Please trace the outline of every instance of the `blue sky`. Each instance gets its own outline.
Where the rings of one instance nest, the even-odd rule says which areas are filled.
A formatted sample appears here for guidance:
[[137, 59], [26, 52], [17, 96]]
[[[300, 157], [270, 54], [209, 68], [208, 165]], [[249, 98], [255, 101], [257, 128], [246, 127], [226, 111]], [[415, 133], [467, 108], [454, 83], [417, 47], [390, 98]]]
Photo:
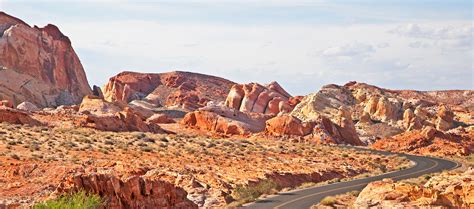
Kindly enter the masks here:
[[343, 84], [353, 80], [369, 83], [387, 88], [428, 90], [443, 89], [474, 89], [473, 60], [473, 6], [471, 1], [436, 1], [416, 0], [359, 1], [319, 0], [312, 1], [290, 0], [273, 1], [269, 0], [253, 1], [246, 0], [196, 1], [175, 0], [171, 1], [44, 1], [0, 0], [0, 9], [33, 25], [43, 26], [49, 23], [56, 24], [70, 39], [83, 64], [91, 84], [102, 85], [112, 76], [124, 70], [147, 72], [164, 72], [174, 70], [192, 71], [220, 76], [238, 82], [258, 82], [265, 83], [276, 80], [292, 93], [302, 95], [317, 91], [323, 85], [331, 83]]

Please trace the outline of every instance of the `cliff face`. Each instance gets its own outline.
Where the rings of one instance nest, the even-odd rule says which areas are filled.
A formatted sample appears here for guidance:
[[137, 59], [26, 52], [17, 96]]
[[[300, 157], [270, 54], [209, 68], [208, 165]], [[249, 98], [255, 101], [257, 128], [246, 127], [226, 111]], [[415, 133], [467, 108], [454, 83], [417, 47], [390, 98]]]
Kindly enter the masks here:
[[85, 74], [84, 70], [78, 57], [71, 46], [71, 42], [67, 36], [63, 35], [59, 29], [55, 26], [50, 24], [42, 28], [36, 26], [32, 27], [20, 20], [7, 14], [0, 12], [0, 98], [10, 100], [16, 105], [24, 101], [28, 101], [42, 107], [55, 106], [80, 103], [83, 97], [92, 93]]

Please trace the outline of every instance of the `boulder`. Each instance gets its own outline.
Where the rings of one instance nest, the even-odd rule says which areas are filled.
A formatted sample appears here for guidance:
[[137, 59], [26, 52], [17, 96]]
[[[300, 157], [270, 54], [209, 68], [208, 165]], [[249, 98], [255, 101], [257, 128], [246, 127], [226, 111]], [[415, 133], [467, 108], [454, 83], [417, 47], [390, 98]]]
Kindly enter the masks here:
[[434, 128], [430, 126], [425, 126], [427, 127], [424, 127], [421, 133], [426, 139], [433, 139], [435, 135], [437, 132], [438, 131]]
[[408, 131], [420, 129], [424, 126], [423, 125], [419, 117], [410, 109], [406, 109], [404, 112], [403, 117], [403, 127]]
[[338, 121], [337, 128], [339, 132], [340, 136], [341, 139], [346, 143], [354, 145], [363, 145], [359, 138], [352, 120], [351, 113], [351, 112], [347, 106], [342, 106], [339, 108]]
[[59, 29], [55, 26], [50, 24], [42, 28], [36, 26], [32, 27], [20, 20], [4, 13], [0, 11], [0, 53], [0, 98], [7, 99], [15, 103], [19, 103], [23, 101], [28, 101], [39, 107], [47, 107], [79, 103], [84, 96], [92, 93], [83, 68], [79, 59], [71, 46], [71, 42], [67, 36], [63, 35]]
[[369, 99], [366, 103], [364, 108], [364, 112], [368, 113], [370, 115], [374, 115], [377, 110], [377, 107], [379, 99], [377, 96], [373, 96], [369, 98]]
[[396, 99], [392, 99], [385, 97], [381, 97], [378, 101], [375, 113], [373, 113], [372, 117], [373, 117], [380, 120], [384, 122], [393, 121], [397, 121], [400, 119], [402, 108], [402, 104], [398, 101]]
[[93, 95], [98, 97], [102, 99], [104, 98], [103, 92], [102, 92], [101, 88], [95, 85], [94, 84], [92, 91], [92, 93]]
[[315, 124], [311, 122], [303, 122], [297, 118], [286, 114], [280, 115], [266, 121], [265, 133], [276, 136], [294, 135], [297, 136], [305, 136], [311, 134], [313, 130]]
[[26, 112], [21, 111], [6, 107], [4, 107], [0, 106], [0, 122], [5, 122], [15, 124], [21, 124], [36, 125], [40, 125], [42, 124], [38, 121], [34, 119]]
[[438, 111], [437, 116], [436, 124], [436, 128], [439, 130], [445, 131], [450, 129], [454, 127], [454, 114], [450, 109], [445, 106], [441, 106]]
[[265, 133], [274, 136], [299, 136], [319, 144], [340, 144], [363, 145], [363, 144], [358, 137], [353, 126], [345, 125], [347, 118], [341, 119], [343, 126], [334, 123], [329, 119], [323, 116], [321, 116], [311, 121], [304, 122], [293, 116], [282, 114], [266, 121]]
[[14, 106], [12, 102], [8, 100], [1, 100], [0, 103], [0, 107], [3, 107], [14, 108]]
[[371, 124], [373, 123], [371, 119], [370, 114], [368, 112], [364, 112], [361, 116], [358, 122], [358, 123], [363, 124]]
[[158, 106], [154, 105], [142, 100], [134, 100], [127, 105], [135, 111], [139, 113], [146, 119], [154, 115], [155, 113], [155, 111], [154, 111], [157, 107]]
[[105, 101], [99, 97], [95, 96], [85, 96], [82, 101], [82, 102], [79, 107], [79, 112], [84, 113], [86, 113], [96, 115], [112, 115], [116, 113], [121, 111], [125, 106], [125, 104], [118, 102], [113, 103]]
[[189, 127], [213, 132], [214, 133], [220, 133], [232, 135], [243, 135], [260, 132], [264, 131], [265, 127], [265, 121], [272, 117], [271, 116], [255, 113], [251, 113], [241, 112], [237, 110], [227, 107], [221, 106], [210, 107], [200, 108], [199, 110], [186, 114], [181, 123]]
[[175, 121], [167, 116], [166, 114], [155, 114], [153, 115], [146, 120], [147, 123], [175, 123]]
[[30, 102], [26, 102], [28, 101], [20, 103], [17, 107], [17, 109], [29, 112], [39, 111], [40, 109], [34, 104]]
[[122, 111], [117, 112], [113, 114], [88, 114], [83, 116], [76, 121], [76, 125], [82, 127], [86, 127], [104, 131], [112, 131], [116, 132], [133, 131], [149, 132], [158, 133], [166, 133], [161, 127], [156, 124], [152, 123], [147, 123], [141, 118], [143, 118], [139, 113], [135, 112], [129, 107], [125, 107]]
[[421, 106], [417, 106], [415, 109], [414, 114], [422, 121], [424, 121], [428, 119], [429, 115], [427, 111], [423, 108]]

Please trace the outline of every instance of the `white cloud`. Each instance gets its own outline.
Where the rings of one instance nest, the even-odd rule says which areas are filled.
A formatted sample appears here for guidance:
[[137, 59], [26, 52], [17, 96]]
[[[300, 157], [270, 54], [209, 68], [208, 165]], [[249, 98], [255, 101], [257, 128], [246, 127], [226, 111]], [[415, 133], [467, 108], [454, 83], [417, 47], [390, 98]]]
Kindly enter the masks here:
[[417, 24], [406, 24], [408, 25], [398, 26], [388, 32], [392, 33], [413, 38], [437, 39], [445, 39], [443, 40], [452, 39], [461, 39], [472, 38], [474, 31], [473, 25], [451, 26], [439, 26], [437, 27], [421, 26]]
[[357, 57], [360, 58], [365, 58], [373, 53], [375, 53], [375, 47], [369, 44], [355, 42], [353, 43], [345, 44], [340, 46], [336, 46], [330, 47], [322, 51], [322, 55], [326, 57], [335, 57], [339, 58], [343, 60], [350, 60]]
[[414, 42], [410, 42], [409, 45], [410, 47], [415, 48], [427, 48], [431, 47], [431, 44], [423, 41], [412, 41]]

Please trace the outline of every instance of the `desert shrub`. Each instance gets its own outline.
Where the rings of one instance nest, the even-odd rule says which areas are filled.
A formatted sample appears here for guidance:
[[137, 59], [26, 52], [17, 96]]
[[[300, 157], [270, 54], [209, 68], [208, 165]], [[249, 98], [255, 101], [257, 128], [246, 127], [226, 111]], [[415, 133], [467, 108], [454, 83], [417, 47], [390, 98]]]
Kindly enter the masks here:
[[20, 157], [16, 154], [11, 154], [10, 157], [16, 160], [20, 160]]
[[152, 152], [153, 150], [153, 148], [146, 146], [142, 146], [144, 147], [140, 147], [140, 150], [144, 152]]
[[34, 209], [94, 209], [99, 208], [105, 203], [100, 196], [94, 194], [90, 194], [83, 191], [79, 192], [65, 195], [57, 199], [45, 201], [45, 202], [37, 204], [32, 207]]
[[336, 203], [336, 199], [333, 197], [329, 196], [324, 198], [319, 202], [323, 205], [327, 206], [331, 206]]
[[237, 202], [241, 203], [242, 204], [248, 202], [254, 201], [259, 197], [264, 194], [273, 194], [277, 192], [278, 186], [275, 182], [269, 179], [260, 182], [254, 185], [250, 186], [248, 186], [240, 185], [235, 188], [233, 192], [233, 195]]

